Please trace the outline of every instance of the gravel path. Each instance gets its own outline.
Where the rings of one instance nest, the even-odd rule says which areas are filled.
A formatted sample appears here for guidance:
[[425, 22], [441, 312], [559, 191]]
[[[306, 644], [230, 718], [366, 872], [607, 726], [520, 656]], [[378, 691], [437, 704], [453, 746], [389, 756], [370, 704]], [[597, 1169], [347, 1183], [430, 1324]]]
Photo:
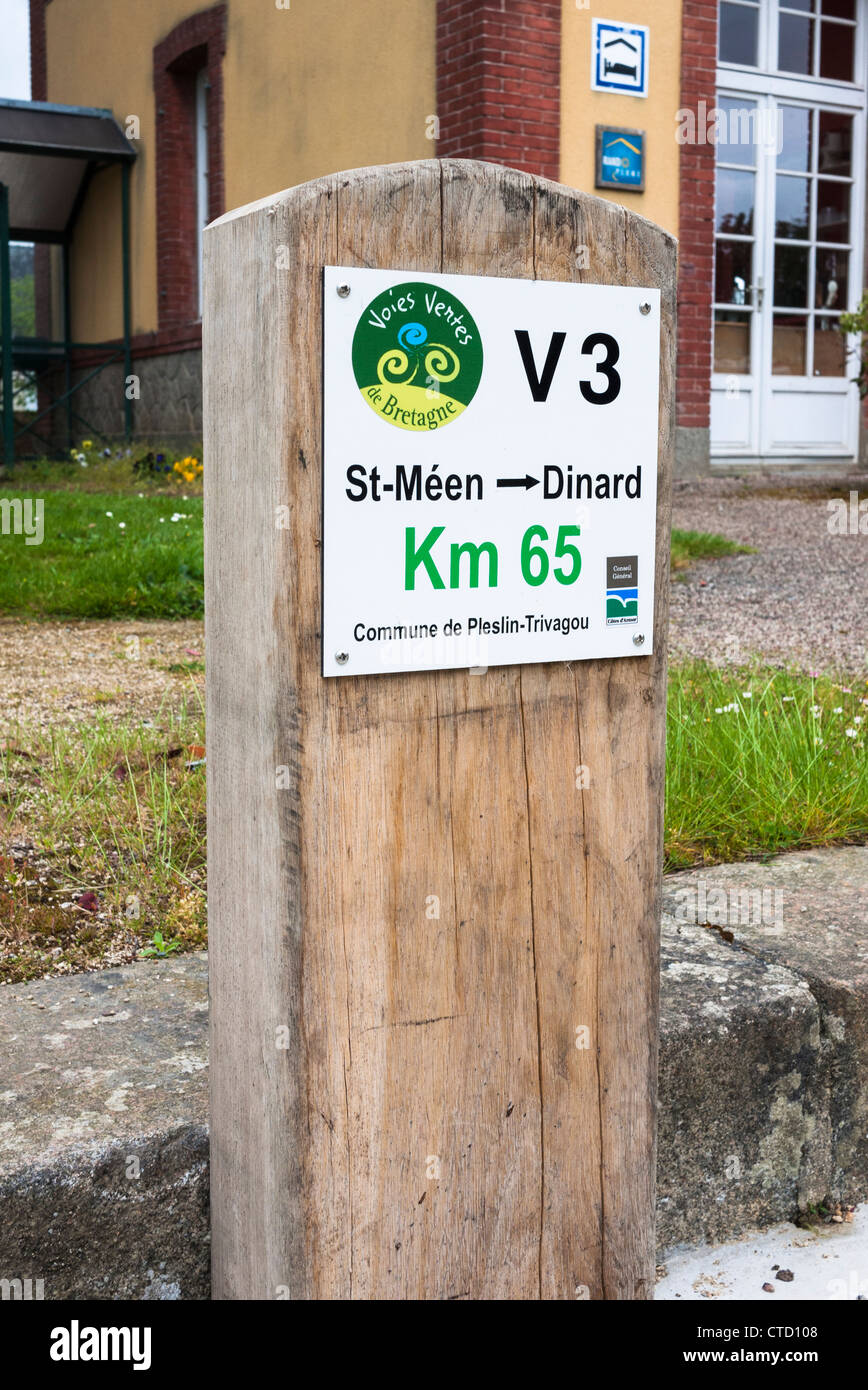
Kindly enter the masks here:
[[204, 638], [202, 622], [126, 622], [96, 621], [65, 624], [17, 621], [0, 619], [0, 738], [19, 722], [42, 724], [76, 724], [92, 718], [152, 717], [165, 700], [179, 705], [182, 699], [202, 698], [204, 676], [200, 668], [204, 658]]
[[755, 548], [758, 553], [697, 562], [672, 585], [670, 638], [672, 657], [694, 656], [720, 664], [747, 662], [757, 655], [770, 664], [856, 676], [868, 669], [868, 535], [830, 534], [828, 499], [847, 500], [853, 490], [868, 501], [868, 474], [824, 474], [806, 478], [804, 473], [765, 472], [749, 477], [721, 476], [675, 484], [673, 525], [679, 529], [714, 532]]

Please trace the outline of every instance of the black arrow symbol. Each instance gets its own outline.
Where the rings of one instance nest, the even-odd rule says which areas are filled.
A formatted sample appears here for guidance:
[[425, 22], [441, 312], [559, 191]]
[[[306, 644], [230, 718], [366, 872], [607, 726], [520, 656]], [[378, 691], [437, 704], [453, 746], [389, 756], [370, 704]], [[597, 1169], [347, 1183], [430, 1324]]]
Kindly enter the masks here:
[[515, 478], [497, 479], [497, 487], [520, 487], [528, 490], [533, 487], [538, 485], [539, 480], [527, 474], [524, 478]]

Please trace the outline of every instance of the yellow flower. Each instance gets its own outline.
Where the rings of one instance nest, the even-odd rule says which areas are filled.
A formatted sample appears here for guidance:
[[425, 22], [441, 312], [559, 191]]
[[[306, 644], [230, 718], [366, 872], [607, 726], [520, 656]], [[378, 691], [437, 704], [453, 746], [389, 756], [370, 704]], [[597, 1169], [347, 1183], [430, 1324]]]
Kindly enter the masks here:
[[93, 447], [93, 441], [89, 440], [82, 440], [82, 449], [88, 449]]

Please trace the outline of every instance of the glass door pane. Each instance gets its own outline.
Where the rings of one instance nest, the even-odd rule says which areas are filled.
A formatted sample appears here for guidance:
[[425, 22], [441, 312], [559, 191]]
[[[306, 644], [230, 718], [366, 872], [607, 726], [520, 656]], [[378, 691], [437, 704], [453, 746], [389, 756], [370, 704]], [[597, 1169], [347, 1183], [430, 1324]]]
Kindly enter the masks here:
[[844, 341], [837, 329], [838, 315], [848, 307], [851, 246], [852, 147], [852, 115], [784, 104], [780, 107], [783, 141], [777, 161], [775, 195], [772, 361], [772, 375], [841, 376], [841, 351]]
[[725, 375], [750, 375], [752, 368], [752, 352], [755, 275], [754, 271], [757, 176], [757, 105], [756, 101], [719, 97], [717, 107], [724, 118], [716, 149], [717, 161], [715, 195], [715, 290], [713, 371]]
[[738, 0], [738, 4], [723, 0], [720, 6], [719, 31], [719, 62], [756, 67], [758, 63], [759, 5], [755, 0]]
[[796, 13], [791, 10], [780, 9], [779, 18], [778, 53], [778, 66], [781, 71], [803, 75], [811, 74], [813, 66], [815, 20], [810, 13]]
[[751, 371], [751, 317], [749, 313], [728, 311], [717, 308], [715, 312], [713, 372], [724, 375], [749, 375]]
[[807, 338], [809, 322], [806, 315], [786, 315], [775, 313], [773, 323], [772, 352], [773, 356], [772, 367], [773, 374], [780, 375], [805, 376], [807, 372]]
[[854, 79], [854, 64], [856, 29], [855, 0], [779, 0], [777, 37], [778, 45], [778, 72], [851, 83]]
[[823, 78], [840, 81], [853, 82], [854, 71], [855, 26], [836, 22], [828, 22], [824, 20], [821, 25], [820, 36], [820, 52], [819, 75]]
[[847, 373], [847, 339], [838, 330], [838, 319], [817, 315], [814, 320], [813, 365], [813, 373], [815, 377], [844, 377]]

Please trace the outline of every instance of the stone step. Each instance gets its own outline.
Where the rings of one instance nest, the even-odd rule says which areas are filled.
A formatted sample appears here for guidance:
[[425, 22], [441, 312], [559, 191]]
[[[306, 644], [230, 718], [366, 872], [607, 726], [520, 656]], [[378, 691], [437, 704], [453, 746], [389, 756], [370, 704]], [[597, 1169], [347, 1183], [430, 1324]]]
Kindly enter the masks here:
[[660, 1246], [719, 1239], [788, 1218], [827, 1196], [855, 1204], [868, 1194], [868, 847], [856, 846], [778, 856], [768, 862], [728, 865], [666, 877], [664, 889], [658, 1188]]
[[207, 956], [201, 954], [0, 988], [0, 1277], [43, 1279], [46, 1299], [204, 1299], [210, 1295], [209, 1261], [207, 1027]]

